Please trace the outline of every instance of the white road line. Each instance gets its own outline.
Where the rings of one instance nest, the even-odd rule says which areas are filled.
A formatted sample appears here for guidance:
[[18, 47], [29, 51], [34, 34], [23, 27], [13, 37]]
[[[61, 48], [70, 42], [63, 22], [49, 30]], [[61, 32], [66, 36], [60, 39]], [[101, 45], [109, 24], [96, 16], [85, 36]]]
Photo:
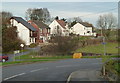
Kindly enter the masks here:
[[27, 73], [22, 73], [20, 74], [14, 75], [10, 77], [4, 79], [4, 81], [10, 79], [14, 78], [18, 76], [20, 76], [25, 74]]
[[74, 72], [72, 72], [67, 79], [67, 82], [65, 83], [69, 83], [71, 79], [71, 77]]
[[55, 66], [58, 67], [72, 67], [72, 65], [64, 65], [62, 66]]
[[47, 69], [49, 68], [42, 68], [40, 69], [32, 70], [29, 72], [34, 72]]

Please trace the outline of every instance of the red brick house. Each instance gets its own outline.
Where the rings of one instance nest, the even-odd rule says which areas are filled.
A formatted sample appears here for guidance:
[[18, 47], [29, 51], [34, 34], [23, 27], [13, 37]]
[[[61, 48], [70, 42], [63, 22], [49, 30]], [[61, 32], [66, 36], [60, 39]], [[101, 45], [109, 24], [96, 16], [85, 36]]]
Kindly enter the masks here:
[[40, 21], [33, 20], [29, 20], [28, 23], [30, 23], [33, 27], [37, 29], [37, 37], [36, 41], [39, 43], [41, 43], [48, 42], [48, 41], [50, 38], [50, 30], [49, 26], [48, 26], [42, 22]]

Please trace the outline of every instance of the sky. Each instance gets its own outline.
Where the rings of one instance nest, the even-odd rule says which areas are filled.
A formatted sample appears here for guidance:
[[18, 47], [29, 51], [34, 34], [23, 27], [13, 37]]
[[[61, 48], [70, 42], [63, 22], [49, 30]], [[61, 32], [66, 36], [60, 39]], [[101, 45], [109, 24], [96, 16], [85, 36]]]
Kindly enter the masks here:
[[[15, 16], [19, 16], [24, 18], [25, 16], [25, 11], [29, 8], [47, 8], [49, 11], [52, 17], [59, 16], [61, 18], [65, 18], [78, 17], [78, 16], [84, 21], [90, 22], [91, 23], [95, 26], [96, 26], [96, 22], [100, 14], [101, 15], [109, 13], [113, 13], [113, 15], [117, 17], [118, 15], [118, 2], [114, 2], [116, 1], [112, 2], [3, 2], [2, 5], [2, 11], [6, 11], [10, 12]], [[111, 1], [113, 0], [109, 0]]]

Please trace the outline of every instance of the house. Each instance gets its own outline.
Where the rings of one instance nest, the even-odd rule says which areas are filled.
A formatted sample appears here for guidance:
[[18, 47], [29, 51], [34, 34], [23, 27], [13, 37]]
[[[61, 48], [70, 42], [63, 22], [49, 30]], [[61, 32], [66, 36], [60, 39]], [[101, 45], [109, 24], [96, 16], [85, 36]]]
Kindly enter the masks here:
[[37, 37], [36, 33], [36, 29], [32, 26], [26, 21], [22, 18], [20, 17], [11, 17], [10, 20], [10, 22], [12, 26], [16, 26], [17, 30], [17, 36], [22, 40], [23, 40], [26, 45], [30, 45], [31, 43], [35, 43], [36, 42], [35, 38]]
[[43, 41], [43, 43], [48, 42], [48, 41], [50, 38], [50, 27], [43, 23], [43, 22], [35, 20], [31, 20], [27, 22], [29, 23], [34, 27], [37, 29], [37, 41], [38, 43], [42, 43]]
[[71, 31], [70, 29], [71, 33], [82, 36], [96, 36], [96, 33], [93, 32], [93, 26], [85, 22], [78, 22], [80, 23], [76, 23], [72, 28], [71, 26]]
[[69, 36], [69, 30], [68, 25], [65, 21], [56, 19], [49, 25], [50, 29], [50, 34], [53, 36], [57, 36], [55, 35], [62, 36]]

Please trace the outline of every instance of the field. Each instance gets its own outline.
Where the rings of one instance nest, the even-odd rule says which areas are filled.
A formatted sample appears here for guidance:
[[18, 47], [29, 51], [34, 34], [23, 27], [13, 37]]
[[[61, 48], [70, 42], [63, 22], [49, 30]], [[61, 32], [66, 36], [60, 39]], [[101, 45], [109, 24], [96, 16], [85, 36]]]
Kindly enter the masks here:
[[[100, 44], [96, 45], [91, 45], [81, 48], [78, 49], [74, 52], [80, 52], [93, 53], [98, 53], [103, 54], [104, 52], [104, 45], [103, 44]], [[106, 53], [118, 53], [118, 48], [115, 47], [118, 47], [118, 43], [106, 43], [105, 45]]]

